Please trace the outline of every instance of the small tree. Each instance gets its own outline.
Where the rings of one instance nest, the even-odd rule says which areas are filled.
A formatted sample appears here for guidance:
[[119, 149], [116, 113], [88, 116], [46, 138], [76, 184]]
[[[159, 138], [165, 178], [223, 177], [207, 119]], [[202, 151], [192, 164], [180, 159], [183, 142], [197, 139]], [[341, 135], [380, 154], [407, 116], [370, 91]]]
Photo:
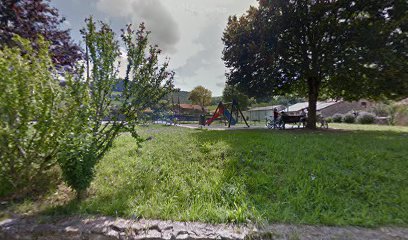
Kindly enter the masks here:
[[209, 106], [211, 103], [212, 92], [202, 86], [198, 86], [192, 90], [190, 94], [189, 98], [192, 102], [194, 104], [200, 105], [203, 109], [205, 106]]
[[[62, 143], [63, 147], [59, 155], [59, 161], [63, 174], [64, 180], [77, 192], [77, 196], [81, 198], [90, 184], [94, 176], [94, 165], [108, 152], [119, 133], [125, 130], [130, 132], [135, 139], [140, 142], [135, 127], [144, 110], [156, 104], [167, 94], [172, 90], [173, 72], [167, 71], [168, 61], [161, 65], [157, 62], [161, 51], [156, 46], [148, 46], [148, 35], [143, 24], [141, 24], [138, 31], [132, 31], [130, 24], [121, 36], [126, 50], [128, 61], [122, 94], [119, 105], [115, 105], [115, 111], [111, 111], [113, 106], [113, 101], [119, 97], [113, 93], [114, 87], [119, 81], [117, 76], [119, 64], [116, 59], [120, 56], [119, 44], [112, 29], [106, 24], [101, 22], [98, 26], [91, 18], [86, 20], [87, 26], [82, 32], [89, 53], [88, 57], [90, 64], [90, 68], [86, 69], [88, 78], [82, 79], [79, 74], [76, 79], [69, 81], [66, 85], [71, 89], [72, 97], [78, 100], [71, 104], [80, 110], [68, 120], [73, 123], [70, 133]], [[108, 118], [108, 122], [102, 122]]]
[[228, 102], [232, 102], [234, 99], [238, 101], [239, 106], [241, 110], [245, 110], [249, 107], [250, 103], [250, 100], [248, 96], [239, 91], [236, 87], [228, 85], [224, 88], [223, 93], [223, 101]]

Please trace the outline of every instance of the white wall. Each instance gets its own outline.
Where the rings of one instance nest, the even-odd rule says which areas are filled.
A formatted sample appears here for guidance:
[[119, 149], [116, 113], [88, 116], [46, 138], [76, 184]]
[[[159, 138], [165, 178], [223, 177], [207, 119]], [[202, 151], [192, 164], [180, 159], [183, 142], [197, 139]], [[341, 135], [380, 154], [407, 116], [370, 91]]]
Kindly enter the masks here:
[[248, 111], [249, 113], [249, 120], [252, 121], [265, 121], [266, 116], [267, 118], [271, 118], [269, 117], [273, 116], [273, 110], [261, 110], [257, 111]]

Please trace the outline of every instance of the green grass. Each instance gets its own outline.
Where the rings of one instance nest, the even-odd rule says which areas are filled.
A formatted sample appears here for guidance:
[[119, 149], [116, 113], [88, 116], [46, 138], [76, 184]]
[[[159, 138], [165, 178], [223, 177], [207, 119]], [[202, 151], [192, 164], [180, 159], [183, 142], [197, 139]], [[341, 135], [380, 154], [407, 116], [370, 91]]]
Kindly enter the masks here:
[[372, 131], [384, 131], [399, 132], [403, 132], [408, 133], [408, 126], [395, 126], [385, 125], [365, 124], [355, 124], [335, 123], [329, 123], [329, 127], [331, 128], [347, 130], [353, 130]]
[[96, 170], [96, 177], [91, 189], [91, 196], [81, 203], [75, 202], [53, 209], [47, 213], [90, 214], [177, 220], [181, 221], [228, 222], [270, 222], [312, 224], [377, 226], [382, 225], [408, 225], [408, 134], [386, 131], [315, 131], [294, 130], [280, 131], [276, 130], [218, 131], [192, 130], [175, 127], [152, 126], [139, 130], [144, 139], [151, 136], [152, 140], [146, 141], [140, 150], [129, 135], [122, 135], [115, 143], [113, 150], [101, 161]]

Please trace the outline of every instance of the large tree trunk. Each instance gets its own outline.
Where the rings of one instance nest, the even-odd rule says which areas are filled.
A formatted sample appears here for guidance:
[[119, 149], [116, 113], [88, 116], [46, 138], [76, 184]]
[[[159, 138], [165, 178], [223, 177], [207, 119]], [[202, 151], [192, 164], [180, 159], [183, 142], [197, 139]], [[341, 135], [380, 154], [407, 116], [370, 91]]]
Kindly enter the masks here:
[[308, 109], [307, 126], [305, 126], [309, 129], [316, 129], [316, 122], [317, 118], [316, 116], [317, 104], [319, 88], [319, 83], [317, 78], [315, 77], [309, 77], [308, 82]]

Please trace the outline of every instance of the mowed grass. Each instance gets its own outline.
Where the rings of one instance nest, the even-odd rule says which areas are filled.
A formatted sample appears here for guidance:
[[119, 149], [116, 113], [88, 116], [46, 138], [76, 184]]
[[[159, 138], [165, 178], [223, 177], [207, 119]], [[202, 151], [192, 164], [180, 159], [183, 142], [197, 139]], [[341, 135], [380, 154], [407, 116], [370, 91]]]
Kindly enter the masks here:
[[124, 134], [115, 142], [113, 150], [100, 162], [96, 169], [96, 177], [91, 188], [91, 195], [81, 203], [76, 202], [51, 210], [55, 213], [84, 214], [98, 214], [137, 218], [167, 219], [182, 221], [200, 221], [213, 223], [228, 222], [285, 223], [374, 226], [385, 225], [399, 225], [406, 226], [408, 222], [408, 133], [384, 131], [358, 131], [252, 130], [217, 131], [194, 130], [177, 127], [152, 126], [140, 129], [141, 136], [150, 140], [143, 143], [140, 149], [130, 135]]
[[356, 124], [336, 123], [329, 123], [330, 128], [346, 130], [370, 131], [386, 131], [395, 132], [408, 133], [408, 126], [396, 126], [386, 125], [366, 124]]

